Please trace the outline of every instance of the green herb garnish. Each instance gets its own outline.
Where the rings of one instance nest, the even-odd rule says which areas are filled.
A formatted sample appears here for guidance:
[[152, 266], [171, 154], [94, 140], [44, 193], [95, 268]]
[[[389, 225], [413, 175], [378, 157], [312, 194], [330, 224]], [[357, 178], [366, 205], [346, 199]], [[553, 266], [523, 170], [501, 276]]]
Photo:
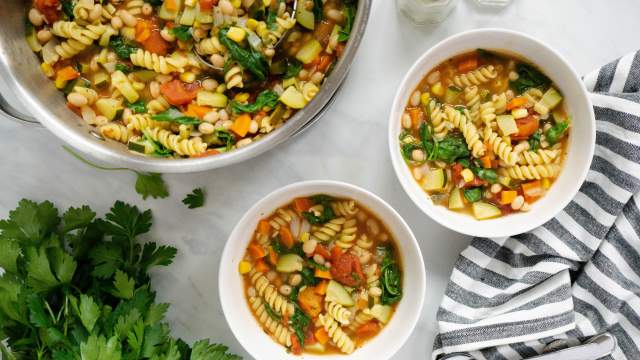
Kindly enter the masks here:
[[125, 60], [129, 60], [131, 55], [137, 51], [139, 48], [119, 35], [114, 37], [112, 37], [109, 43], [109, 47], [115, 52], [118, 57]]
[[127, 65], [122, 63], [118, 63], [115, 65], [115, 69], [118, 71], [120, 71], [126, 74], [130, 73], [132, 71], [130, 67]]
[[279, 100], [279, 95], [275, 92], [271, 90], [264, 90], [257, 96], [256, 101], [252, 104], [242, 104], [236, 101], [235, 100], [231, 101], [231, 108], [234, 113], [253, 113], [257, 112], [266, 107], [270, 109], [274, 109]]
[[269, 316], [272, 319], [276, 321], [280, 321], [281, 320], [281, 316], [272, 309], [266, 301], [262, 300], [262, 303], [264, 307], [265, 311]]
[[292, 60], [287, 62], [287, 67], [283, 77], [284, 79], [288, 79], [297, 76], [302, 69], [303, 67], [302, 63], [296, 60]]
[[205, 201], [205, 194], [203, 189], [201, 188], [196, 188], [182, 200], [183, 204], [184, 204], [190, 209], [198, 208], [203, 206]]
[[178, 39], [182, 41], [187, 41], [191, 39], [192, 38], [191, 27], [182, 25], [174, 27], [175, 28], [171, 29], [171, 33]]
[[348, 40], [350, 36], [352, 29], [354, 20], [356, 13], [356, 9], [354, 5], [345, 5], [343, 9], [343, 13], [345, 14], [345, 24], [343, 28], [339, 31], [338, 36], [338, 41], [343, 42]]
[[303, 212], [302, 215], [310, 224], [314, 225], [323, 224], [335, 218], [335, 214], [331, 206], [332, 198], [326, 195], [317, 195], [310, 198], [312, 202], [316, 205], [322, 205], [323, 209], [322, 213], [318, 216], [311, 212]]
[[225, 129], [217, 129], [216, 131], [216, 135], [219, 140], [225, 145], [227, 151], [231, 149], [231, 148], [236, 142], [235, 136], [232, 133]]
[[475, 188], [465, 189], [464, 192], [464, 197], [470, 202], [476, 202], [482, 199], [482, 190], [479, 186]]
[[266, 79], [268, 73], [269, 67], [267, 60], [263, 55], [252, 48], [245, 49], [235, 42], [227, 37], [228, 28], [220, 29], [218, 36], [220, 41], [228, 50], [231, 57], [245, 69], [252, 73], [256, 78], [256, 79], [261, 81]]
[[290, 317], [289, 322], [290, 325], [299, 340], [300, 344], [304, 344], [306, 330], [310, 323], [310, 319], [308, 315], [306, 315], [297, 305], [294, 314]]
[[569, 121], [559, 122], [550, 128], [545, 132], [546, 141], [551, 145], [555, 144], [559, 141], [569, 128]]
[[380, 280], [382, 289], [381, 302], [384, 305], [390, 305], [399, 301], [402, 297], [401, 272], [396, 262], [393, 257], [394, 251], [390, 245], [386, 247], [378, 247], [378, 251], [384, 251], [384, 256], [381, 268], [381, 273]]
[[197, 118], [185, 115], [177, 109], [172, 107], [167, 110], [161, 113], [151, 116], [151, 120], [159, 121], [174, 122], [185, 125], [196, 125], [201, 122]]
[[530, 148], [530, 150], [535, 152], [536, 150], [537, 152], [540, 147], [541, 136], [542, 134], [539, 128], [531, 136], [528, 140]]
[[518, 94], [521, 94], [530, 88], [539, 88], [543, 89], [549, 86], [551, 82], [549, 78], [545, 75], [532, 66], [530, 65], [520, 63], [516, 65], [516, 70], [519, 76], [518, 79], [509, 82], [510, 87]]
[[130, 109], [131, 109], [133, 113], [146, 113], [147, 109], [146, 104], [144, 100], [141, 99], [133, 103], [129, 103], [129, 102], [125, 100], [125, 106]]

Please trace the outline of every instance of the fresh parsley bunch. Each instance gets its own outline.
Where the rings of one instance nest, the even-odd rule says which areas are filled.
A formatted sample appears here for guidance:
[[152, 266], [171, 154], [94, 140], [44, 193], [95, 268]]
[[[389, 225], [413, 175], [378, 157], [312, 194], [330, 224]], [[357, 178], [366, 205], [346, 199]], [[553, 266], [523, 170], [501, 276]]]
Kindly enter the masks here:
[[155, 302], [155, 295], [150, 286], [149, 270], [156, 266], [170, 265], [178, 250], [168, 246], [158, 246], [152, 242], [141, 244], [137, 238], [151, 229], [152, 215], [150, 210], [142, 212], [136, 207], [117, 201], [103, 220], [96, 217], [96, 213], [87, 206], [69, 209], [61, 216], [51, 202], [38, 203], [23, 199], [17, 208], [9, 213], [9, 218], [0, 221], [0, 316], [0, 357], [4, 359], [105, 360], [136, 359], [240, 359], [228, 353], [225, 345], [209, 344], [208, 340], [197, 341], [191, 348], [182, 340], [171, 337], [169, 325], [163, 320], [169, 304]]

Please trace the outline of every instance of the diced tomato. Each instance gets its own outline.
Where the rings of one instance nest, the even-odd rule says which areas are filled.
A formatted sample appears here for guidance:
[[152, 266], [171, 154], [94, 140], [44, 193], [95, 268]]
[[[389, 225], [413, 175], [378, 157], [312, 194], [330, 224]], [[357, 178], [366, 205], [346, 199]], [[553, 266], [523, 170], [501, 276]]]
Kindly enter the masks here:
[[318, 254], [322, 256], [326, 259], [330, 259], [331, 258], [331, 254], [325, 247], [321, 245], [317, 245], [315, 249], [314, 254]]
[[194, 89], [190, 84], [186, 84], [179, 80], [175, 79], [161, 85], [161, 92], [165, 97], [170, 104], [175, 105], [184, 105], [189, 103], [196, 98], [197, 94], [197, 87]]
[[338, 246], [334, 246], [331, 251], [331, 257], [332, 261], [337, 261], [337, 260], [342, 253], [342, 249]]
[[220, 154], [220, 152], [214, 149], [209, 149], [202, 153], [190, 156], [193, 158], [198, 158], [210, 156], [216, 155]]
[[474, 70], [478, 67], [478, 58], [474, 56], [463, 60], [458, 63], [457, 68], [458, 66], [458, 71], [464, 73], [464, 72], [468, 72]]
[[60, 15], [58, 9], [60, 5], [60, 0], [35, 0], [35, 6], [38, 11], [43, 15], [49, 24], [51, 24], [59, 19]]
[[516, 124], [519, 130], [516, 135], [512, 136], [512, 140], [522, 140], [526, 139], [538, 130], [539, 126], [539, 118], [533, 114], [528, 116], [520, 119], [516, 119]]
[[308, 198], [296, 198], [294, 201], [294, 207], [297, 213], [300, 214], [304, 212], [308, 211], [312, 204], [311, 200]]
[[214, 6], [218, 4], [218, 0], [199, 0], [200, 6], [200, 10], [203, 11], [208, 11], [212, 10]]
[[355, 255], [348, 253], [342, 253], [332, 265], [331, 270], [332, 275], [335, 280], [347, 286], [352, 287], [358, 286], [364, 279], [364, 275], [363, 275], [359, 260]]
[[160, 55], [166, 55], [168, 51], [169, 45], [162, 37], [159, 29], [153, 29], [148, 37], [142, 43], [144, 49], [150, 52]]
[[461, 182], [462, 178], [462, 177], [461, 173], [464, 168], [460, 163], [456, 163], [451, 166], [451, 167], [453, 183], [455, 184], [459, 184]]
[[380, 327], [376, 321], [371, 321], [363, 325], [356, 330], [356, 334], [358, 337], [362, 337], [367, 338], [372, 336], [376, 334], [380, 329]]
[[316, 343], [317, 341], [314, 335], [314, 329], [311, 325], [307, 330], [305, 334], [304, 346], [305, 345], [312, 345]]
[[326, 72], [333, 60], [333, 56], [329, 54], [324, 54], [320, 56], [320, 60], [318, 65], [318, 69], [323, 72]]

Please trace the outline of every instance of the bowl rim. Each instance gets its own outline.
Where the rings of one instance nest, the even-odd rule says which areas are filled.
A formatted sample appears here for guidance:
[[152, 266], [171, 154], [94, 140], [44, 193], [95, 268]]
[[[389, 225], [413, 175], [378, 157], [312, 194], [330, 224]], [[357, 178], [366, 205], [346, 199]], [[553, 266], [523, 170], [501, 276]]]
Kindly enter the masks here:
[[[13, 73], [17, 59], [11, 59], [8, 52], [0, 51], [0, 74], [5, 80], [9, 88], [17, 93], [33, 117], [39, 120], [41, 124], [56, 136], [70, 146], [94, 159], [113, 165], [122, 166], [140, 171], [166, 173], [190, 173], [204, 171], [227, 166], [243, 162], [266, 152], [292, 137], [317, 116], [321, 116], [338, 90], [345, 80], [358, 52], [368, 24], [373, 0], [358, 0], [358, 9], [351, 34], [344, 53], [314, 99], [302, 109], [298, 111], [280, 128], [248, 146], [223, 154], [198, 158], [172, 159], [160, 159], [128, 153], [124, 144], [119, 150], [105, 145], [104, 141], [91, 126], [85, 125], [81, 118], [76, 119], [78, 124], [68, 124], [55, 115], [48, 107], [45, 98], [41, 98], [20, 82], [17, 75]], [[10, 41], [0, 37], [0, 45]], [[77, 133], [88, 130], [88, 134]], [[26, 41], [21, 46], [27, 47]]]
[[[586, 178], [591, 166], [595, 150], [596, 130], [595, 116], [591, 99], [584, 83], [575, 69], [566, 59], [563, 55], [544, 42], [528, 34], [508, 29], [491, 27], [464, 31], [445, 38], [419, 56], [407, 71], [400, 82], [394, 96], [389, 115], [387, 132], [389, 151], [395, 174], [404, 191], [418, 208], [437, 223], [451, 230], [465, 235], [481, 237], [506, 237], [529, 231], [542, 225], [550, 220], [563, 210], [573, 199], [579, 191]], [[542, 47], [555, 56], [570, 72], [570, 76], [574, 79], [580, 90], [580, 94], [588, 106], [589, 119], [581, 119], [581, 121], [587, 121], [590, 128], [589, 138], [583, 141], [588, 141], [588, 160], [581, 169], [579, 174], [574, 174], [574, 184], [571, 188], [571, 195], [567, 196], [554, 207], [555, 211], [528, 220], [527, 225], [513, 232], [512, 227], [505, 227], [494, 226], [489, 231], [461, 225], [449, 220], [449, 210], [442, 212], [437, 211], [438, 206], [428, 201], [425, 193], [417, 194], [411, 188], [410, 181], [416, 181], [412, 178], [408, 179], [403, 172], [403, 167], [407, 167], [406, 163], [399, 156], [397, 152], [398, 139], [394, 136], [394, 132], [400, 121], [394, 115], [399, 108], [403, 107], [408, 99], [402, 97], [402, 93], [412, 78], [411, 74], [420, 70], [420, 64], [435, 52], [449, 43], [464, 37], [475, 36], [479, 34], [497, 34], [501, 36], [515, 36]], [[481, 220], [476, 220], [470, 217], [476, 223], [491, 223], [500, 218]], [[451, 57], [460, 54], [460, 51], [447, 56]], [[424, 77], [429, 69], [421, 71]], [[524, 213], [517, 216], [527, 216], [528, 213]], [[512, 51], [505, 46], [504, 50]], [[516, 51], [512, 53], [519, 55]]]
[[[417, 309], [409, 308], [413, 315], [408, 317], [401, 334], [393, 333], [397, 341], [387, 344], [385, 356], [391, 357], [406, 343], [416, 327], [422, 311], [426, 295], [426, 283], [427, 279], [424, 259], [417, 240], [410, 227], [398, 212], [379, 196], [361, 187], [344, 182], [331, 180], [307, 180], [286, 185], [273, 191], [256, 202], [242, 217], [236, 224], [229, 235], [222, 253], [218, 273], [218, 295], [225, 319], [234, 336], [244, 349], [253, 357], [260, 358], [260, 354], [255, 352], [252, 345], [250, 335], [242, 333], [234, 323], [238, 319], [232, 318], [227, 308], [232, 305], [234, 296], [228, 289], [222, 290], [231, 279], [224, 278], [229, 272], [237, 274], [235, 268], [228, 270], [230, 265], [233, 265], [231, 255], [232, 248], [245, 247], [251, 239], [232, 242], [244, 226], [261, 214], [260, 209], [273, 200], [290, 193], [290, 200], [304, 193], [316, 193], [338, 189], [346, 197], [351, 193], [357, 193], [368, 198], [378, 207], [382, 208], [394, 217], [402, 231], [407, 234], [406, 244], [402, 245], [404, 254], [415, 251], [417, 262], [412, 263], [417, 268], [414, 274], [417, 278], [417, 284], [412, 284], [412, 292], [404, 292], [402, 301], [409, 302], [406, 297], [412, 298], [411, 302], [416, 304]], [[332, 355], [303, 354], [305, 359], [335, 359]], [[266, 216], [277, 209], [280, 205], [275, 204], [265, 211], [262, 216]], [[384, 338], [377, 336], [370, 340], [366, 344], [377, 342]], [[354, 355], [338, 354], [339, 358], [348, 358]], [[404, 267], [406, 270], [406, 254], [402, 258]], [[369, 207], [370, 211], [377, 215], [377, 210]], [[409, 284], [403, 283], [403, 288], [405, 289]], [[243, 305], [249, 311], [248, 303]], [[396, 245], [400, 247], [399, 241], [396, 239]], [[247, 302], [242, 293], [242, 301]]]

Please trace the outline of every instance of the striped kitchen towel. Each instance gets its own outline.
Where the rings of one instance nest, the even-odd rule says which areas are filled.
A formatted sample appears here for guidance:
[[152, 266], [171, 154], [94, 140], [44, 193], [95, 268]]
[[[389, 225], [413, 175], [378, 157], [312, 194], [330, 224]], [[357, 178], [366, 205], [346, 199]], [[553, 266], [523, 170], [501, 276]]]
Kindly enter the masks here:
[[562, 338], [574, 343], [607, 331], [616, 338], [618, 345], [611, 359], [640, 359], [640, 50], [608, 64], [584, 78], [594, 106], [597, 128], [595, 155], [585, 183], [571, 203], [555, 218], [528, 233], [500, 239], [475, 238], [467, 249], [462, 252], [456, 263], [437, 315], [439, 331], [434, 344], [433, 358], [447, 358], [454, 354], [461, 359], [519, 359], [531, 357], [543, 352], [550, 343]]

